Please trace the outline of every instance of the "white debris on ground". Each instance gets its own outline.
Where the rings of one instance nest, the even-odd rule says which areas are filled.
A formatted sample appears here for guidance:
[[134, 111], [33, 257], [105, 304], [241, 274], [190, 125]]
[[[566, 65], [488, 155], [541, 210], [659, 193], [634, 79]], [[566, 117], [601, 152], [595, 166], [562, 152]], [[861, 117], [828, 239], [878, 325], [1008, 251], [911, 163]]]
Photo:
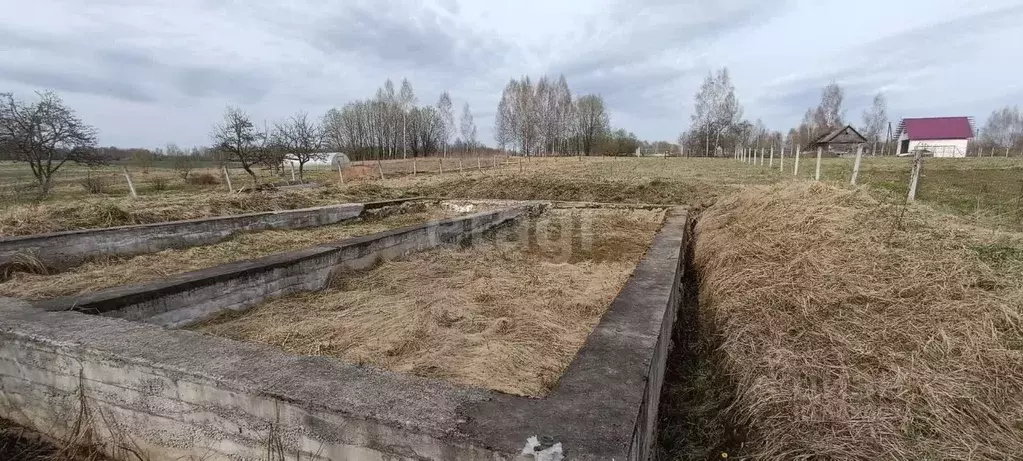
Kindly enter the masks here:
[[470, 203], [463, 204], [453, 203], [448, 202], [444, 204], [449, 208], [459, 213], [467, 213], [475, 210], [476, 206]]
[[522, 455], [528, 456], [532, 456], [534, 461], [562, 461], [564, 458], [561, 442], [556, 443], [546, 449], [541, 449], [542, 446], [536, 436], [532, 436], [527, 439], [526, 444], [522, 451]]

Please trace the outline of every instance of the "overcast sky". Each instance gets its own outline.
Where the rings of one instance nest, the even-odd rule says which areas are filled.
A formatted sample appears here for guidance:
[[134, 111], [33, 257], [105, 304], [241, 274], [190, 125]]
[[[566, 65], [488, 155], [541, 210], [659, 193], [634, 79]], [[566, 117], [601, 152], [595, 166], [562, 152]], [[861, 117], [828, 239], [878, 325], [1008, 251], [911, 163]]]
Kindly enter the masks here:
[[272, 121], [300, 110], [317, 116], [352, 99], [369, 98], [386, 79], [410, 78], [421, 104], [434, 104], [442, 90], [450, 90], [457, 109], [467, 100], [473, 107], [483, 142], [492, 143], [493, 114], [503, 87], [512, 76], [564, 73], [574, 93], [600, 92], [608, 103], [613, 123], [649, 140], [672, 140], [688, 124], [694, 93], [708, 70], [728, 66], [749, 119], [761, 118], [771, 129], [788, 130], [819, 97], [820, 89], [833, 79], [846, 89], [846, 117], [856, 123], [875, 92], [887, 94], [891, 117], [969, 115], [982, 122], [994, 108], [1023, 103], [1023, 1], [997, 0], [710, 0], [282, 0], [169, 0], [3, 0], [9, 4], [0, 20], [0, 89], [28, 99], [38, 89], [55, 89], [90, 123], [100, 128], [102, 145], [156, 147], [172, 141], [184, 146], [208, 144], [210, 130], [228, 104], [244, 108], [258, 120]]

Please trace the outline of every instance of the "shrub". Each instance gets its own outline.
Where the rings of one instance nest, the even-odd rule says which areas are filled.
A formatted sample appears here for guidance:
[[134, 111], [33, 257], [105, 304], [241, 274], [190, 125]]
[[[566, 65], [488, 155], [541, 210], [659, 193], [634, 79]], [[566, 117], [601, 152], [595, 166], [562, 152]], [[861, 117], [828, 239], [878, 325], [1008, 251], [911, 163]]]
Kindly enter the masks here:
[[100, 176], [93, 176], [89, 173], [80, 183], [85, 190], [85, 191], [91, 194], [101, 194], [106, 192], [108, 184], [105, 178]]
[[162, 176], [155, 176], [152, 181], [153, 190], [158, 191], [166, 191], [169, 187], [169, 182], [167, 178]]
[[195, 175], [191, 176], [188, 180], [189, 183], [195, 185], [216, 185], [220, 183], [217, 177], [209, 173], [202, 173]]

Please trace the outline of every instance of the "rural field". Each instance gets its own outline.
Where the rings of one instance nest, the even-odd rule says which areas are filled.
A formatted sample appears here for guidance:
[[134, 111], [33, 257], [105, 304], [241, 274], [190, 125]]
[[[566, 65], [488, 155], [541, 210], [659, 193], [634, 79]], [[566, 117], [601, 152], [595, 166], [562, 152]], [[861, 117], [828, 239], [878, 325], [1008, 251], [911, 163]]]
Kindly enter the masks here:
[[[167, 164], [129, 172], [138, 197], [131, 196], [121, 167], [65, 167], [55, 176], [53, 192], [39, 202], [29, 193], [31, 173], [14, 164], [0, 164], [0, 237], [412, 197], [603, 202], [686, 206], [696, 220], [691, 265], [661, 401], [659, 439], [660, 459], [837, 459], [1013, 459], [1023, 452], [1023, 159], [925, 159], [916, 202], [907, 203], [912, 159], [864, 157], [857, 187], [849, 186], [852, 158], [825, 158], [820, 182], [813, 180], [814, 159], [805, 155], [795, 176], [791, 158], [755, 167], [730, 158], [596, 157], [496, 157], [444, 160], [443, 171], [437, 158], [360, 163], [346, 179], [325, 166], [304, 172], [318, 186], [229, 192], [222, 170], [210, 164], [190, 172], [188, 181]], [[405, 261], [389, 262], [327, 291], [272, 300], [242, 315], [223, 316], [195, 328], [206, 333], [279, 345], [294, 353], [320, 355], [321, 318], [354, 336], [373, 336], [369, 322], [404, 326], [371, 347], [322, 353], [425, 376], [453, 376], [456, 382], [490, 387], [521, 395], [546, 394], [589, 330], [572, 328], [577, 323], [595, 324], [601, 312], [591, 308], [620, 288], [630, 270], [617, 261], [582, 268], [553, 265], [541, 252], [510, 258], [497, 249], [474, 251], [433, 250]], [[291, 249], [323, 239], [345, 237], [457, 214], [450, 211], [423, 209], [346, 230], [275, 231], [241, 235], [214, 246], [161, 252], [122, 260], [96, 261], [57, 275], [33, 274], [31, 264], [8, 269], [0, 294], [31, 299], [78, 293]], [[380, 355], [416, 330], [408, 321], [441, 321], [418, 308], [453, 296], [464, 316], [476, 301], [472, 275], [452, 268], [483, 264], [500, 278], [534, 284], [586, 308], [568, 318], [544, 309], [544, 300], [505, 286], [497, 297], [524, 301], [476, 319], [499, 330], [510, 360], [527, 363], [549, 345], [557, 357], [538, 359], [536, 377], [500, 379], [502, 366], [476, 354], [481, 331], [455, 331], [437, 341], [435, 358], [409, 351]], [[655, 230], [645, 216], [612, 219], [613, 227], [596, 227], [608, 245], [644, 246]], [[305, 336], [294, 340], [279, 322], [295, 305], [310, 303], [323, 307], [294, 319]], [[437, 286], [407, 299], [401, 294], [415, 290], [417, 270], [440, 274]], [[243, 173], [231, 173], [234, 190], [252, 184]], [[286, 183], [291, 172], [278, 176], [263, 172], [262, 182]], [[386, 306], [400, 306], [387, 318], [365, 317]], [[631, 249], [621, 256], [633, 264], [641, 255]], [[352, 296], [338, 306], [338, 293]]]

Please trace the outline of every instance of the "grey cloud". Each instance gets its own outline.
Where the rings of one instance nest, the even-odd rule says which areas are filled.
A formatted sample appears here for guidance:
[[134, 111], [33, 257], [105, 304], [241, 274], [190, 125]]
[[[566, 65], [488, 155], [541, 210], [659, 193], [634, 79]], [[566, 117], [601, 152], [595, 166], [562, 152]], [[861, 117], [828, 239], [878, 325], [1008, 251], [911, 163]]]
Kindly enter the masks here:
[[[44, 52], [54, 55], [57, 59], [32, 67], [24, 65], [0, 67], [0, 78], [35, 87], [106, 96], [136, 102], [151, 102], [174, 96], [174, 92], [192, 97], [218, 95], [240, 98], [241, 102], [250, 103], [258, 101], [268, 92], [271, 86], [261, 70], [245, 72], [227, 69], [185, 65], [174, 65], [159, 61], [152, 53], [129, 46], [119, 48], [108, 45], [98, 45], [76, 39], [19, 33], [0, 27], [0, 32], [7, 33], [13, 39], [5, 42], [11, 49], [30, 50], [35, 53]], [[87, 60], [88, 65], [74, 65], [83, 59]], [[74, 67], [75, 71], [67, 71], [67, 67]], [[57, 67], [62, 70], [50, 70]]]
[[134, 102], [151, 102], [156, 100], [147, 90], [142, 87], [126, 82], [116, 77], [98, 77], [86, 75], [77, 75], [66, 70], [31, 69], [4, 67], [0, 67], [0, 80], [8, 80], [43, 89], [50, 89], [107, 96]]
[[661, 17], [682, 14], [694, 9], [706, 8], [707, 2], [659, 0], [646, 0], [639, 2], [622, 1], [613, 8], [623, 17], [636, 17], [641, 18], [620, 25], [624, 40], [609, 43], [597, 50], [577, 57], [571, 57], [551, 67], [551, 71], [564, 73], [574, 89], [602, 94], [615, 111], [632, 115], [637, 118], [677, 116], [679, 109], [676, 99], [664, 95], [673, 95], [680, 81], [703, 71], [691, 66], [681, 67], [662, 61], [661, 52], [711, 41], [724, 35], [740, 31], [756, 21], [766, 20], [785, 11], [789, 2], [764, 2], [744, 0], [723, 1], [710, 8], [714, 11], [705, 11], [685, 17], [682, 25], [671, 28], [650, 27], [647, 21], [648, 17]]
[[349, 3], [342, 12], [329, 15], [314, 27], [314, 33], [310, 39], [312, 44], [330, 53], [343, 52], [353, 52], [383, 63], [398, 63], [415, 69], [451, 72], [472, 72], [498, 65], [512, 49], [508, 44], [498, 39], [484, 36], [457, 24], [453, 21], [438, 14], [417, 1], [405, 0], [396, 2]]
[[[762, 106], [775, 107], [776, 112], [791, 115], [799, 114], [819, 102], [821, 88], [834, 80], [846, 90], [846, 107], [866, 107], [875, 93], [886, 87], [923, 78], [934, 72], [948, 72], [948, 62], [966, 57], [975, 52], [973, 41], [982, 38], [988, 33], [1003, 27], [1015, 27], [1023, 15], [1023, 4], [960, 17], [954, 20], [930, 24], [880, 38], [850, 50], [841, 50], [845, 61], [842, 66], [768, 87], [767, 95], [755, 101]], [[954, 29], [956, 34], [947, 34]]]
[[174, 81], [178, 90], [188, 96], [196, 98], [229, 94], [239, 98], [241, 103], [250, 104], [256, 103], [266, 95], [272, 85], [267, 79], [258, 75], [212, 68], [191, 67], [177, 70]]

